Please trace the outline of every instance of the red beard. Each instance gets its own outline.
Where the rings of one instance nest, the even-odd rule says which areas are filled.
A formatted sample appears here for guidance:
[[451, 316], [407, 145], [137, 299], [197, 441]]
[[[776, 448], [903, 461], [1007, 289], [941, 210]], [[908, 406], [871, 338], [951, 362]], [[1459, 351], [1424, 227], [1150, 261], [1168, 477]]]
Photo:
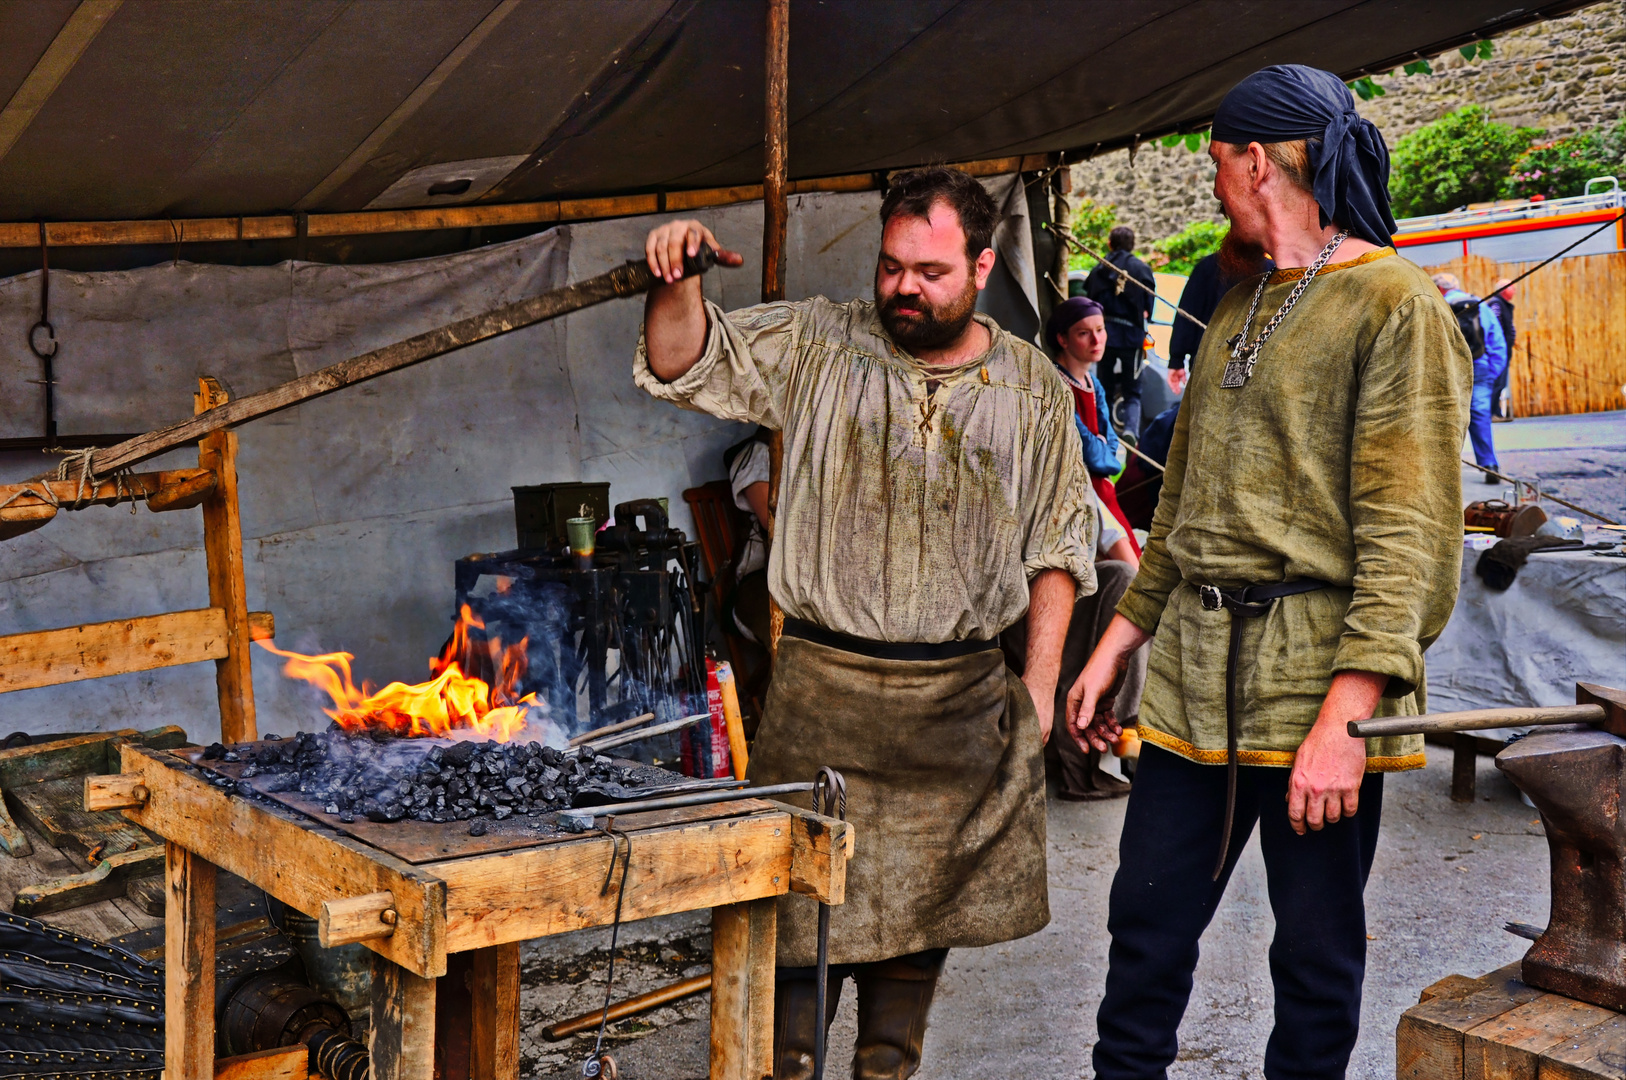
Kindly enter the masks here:
[[1241, 239], [1233, 229], [1228, 231], [1222, 241], [1218, 254], [1218, 266], [1224, 281], [1237, 282], [1266, 270], [1266, 254], [1262, 245]]

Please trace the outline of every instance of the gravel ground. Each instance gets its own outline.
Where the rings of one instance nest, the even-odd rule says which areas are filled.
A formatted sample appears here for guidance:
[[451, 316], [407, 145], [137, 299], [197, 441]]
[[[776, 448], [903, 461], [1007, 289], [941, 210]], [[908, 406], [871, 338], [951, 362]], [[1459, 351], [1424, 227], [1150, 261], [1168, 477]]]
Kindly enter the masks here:
[[[1535, 816], [1487, 758], [1480, 759], [1480, 800], [1467, 806], [1449, 802], [1450, 754], [1432, 747], [1427, 769], [1388, 778], [1380, 848], [1368, 892], [1371, 941], [1361, 1037], [1348, 1075], [1364, 1080], [1394, 1076], [1393, 1033], [1399, 1013], [1416, 1002], [1418, 990], [1448, 973], [1483, 974], [1519, 957], [1525, 943], [1500, 929], [1508, 919], [1544, 925], [1547, 915], [1547, 849]], [[1085, 1077], [1105, 970], [1107, 894], [1115, 867], [1124, 803], [1052, 803], [1049, 808], [1051, 925], [1035, 936], [1005, 945], [953, 952], [934, 1008], [920, 1080], [1000, 1080], [1011, 1075]], [[1182, 1051], [1169, 1076], [1175, 1079], [1257, 1077], [1271, 1023], [1272, 993], [1265, 952], [1273, 927], [1256, 840], [1244, 856], [1204, 944], [1193, 1000], [1181, 1032]], [[594, 931], [526, 950], [522, 996], [524, 1076], [557, 1080], [577, 1077], [591, 1039], [546, 1044], [539, 1032], [548, 1023], [595, 1008], [602, 999], [607, 931]], [[608, 1043], [628, 1080], [701, 1080], [707, 1073], [707, 997], [611, 1026]], [[703, 914], [628, 927], [636, 944], [619, 953], [616, 998], [674, 980], [705, 964], [707, 926]], [[831, 1077], [846, 1075], [855, 1029], [850, 983], [832, 1035]]]

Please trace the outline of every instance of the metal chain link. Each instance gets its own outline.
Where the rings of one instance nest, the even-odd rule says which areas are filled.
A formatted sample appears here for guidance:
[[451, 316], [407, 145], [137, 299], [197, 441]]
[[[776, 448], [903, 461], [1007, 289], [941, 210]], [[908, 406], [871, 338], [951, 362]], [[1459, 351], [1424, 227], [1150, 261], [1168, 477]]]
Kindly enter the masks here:
[[1350, 234], [1347, 228], [1332, 238], [1306, 270], [1277, 311], [1251, 343], [1245, 344], [1263, 294], [1273, 275], [1269, 272], [1263, 276], [1257, 288], [1241, 331], [1228, 342], [1232, 349], [1231, 356], [1233, 361], [1246, 360], [1246, 367], [1241, 376], [1243, 383], [1250, 377], [1262, 347], [1296, 304], [1311, 282], [1324, 267], [1334, 252]]

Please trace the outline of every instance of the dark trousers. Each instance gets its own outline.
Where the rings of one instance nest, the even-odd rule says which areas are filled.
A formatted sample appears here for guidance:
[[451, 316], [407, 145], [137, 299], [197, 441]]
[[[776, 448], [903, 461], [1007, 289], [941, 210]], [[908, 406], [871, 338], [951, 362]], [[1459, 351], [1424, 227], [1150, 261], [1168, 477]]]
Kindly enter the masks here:
[[1142, 410], [1140, 377], [1143, 360], [1143, 350], [1139, 348], [1126, 348], [1107, 346], [1096, 369], [1109, 403], [1123, 402], [1120, 410], [1115, 404], [1112, 409], [1113, 419], [1121, 423], [1121, 431], [1138, 442]]
[[1362, 784], [1358, 815], [1300, 837], [1288, 825], [1285, 797], [1291, 770], [1283, 767], [1241, 766], [1231, 847], [1220, 881], [1211, 880], [1220, 841], [1226, 786], [1224, 766], [1198, 764], [1146, 743], [1129, 798], [1109, 907], [1109, 966], [1093, 1058], [1097, 1080], [1160, 1080], [1177, 1054], [1177, 1030], [1191, 993], [1200, 937], [1211, 920], [1242, 849], [1258, 823], [1276, 931], [1268, 955], [1275, 992], [1275, 1026], [1265, 1051], [1264, 1076], [1269, 1080], [1331, 1080], [1343, 1077], [1358, 1033], [1366, 944], [1363, 893], [1376, 846], [1382, 798], [1382, 774], [1368, 774]]

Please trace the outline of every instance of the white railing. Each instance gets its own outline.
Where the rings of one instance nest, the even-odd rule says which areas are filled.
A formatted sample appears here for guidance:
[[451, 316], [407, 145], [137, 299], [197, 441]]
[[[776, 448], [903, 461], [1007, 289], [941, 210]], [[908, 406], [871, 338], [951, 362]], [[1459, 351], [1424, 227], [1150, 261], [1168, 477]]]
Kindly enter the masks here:
[[[1626, 194], [1614, 176], [1592, 178], [1587, 182], [1585, 195], [1545, 200], [1511, 200], [1488, 204], [1479, 204], [1438, 214], [1402, 219], [1397, 222], [1396, 235], [1441, 229], [1580, 213], [1593, 210], [1626, 208]], [[1594, 185], [1608, 185], [1597, 191], [1593, 190]]]

